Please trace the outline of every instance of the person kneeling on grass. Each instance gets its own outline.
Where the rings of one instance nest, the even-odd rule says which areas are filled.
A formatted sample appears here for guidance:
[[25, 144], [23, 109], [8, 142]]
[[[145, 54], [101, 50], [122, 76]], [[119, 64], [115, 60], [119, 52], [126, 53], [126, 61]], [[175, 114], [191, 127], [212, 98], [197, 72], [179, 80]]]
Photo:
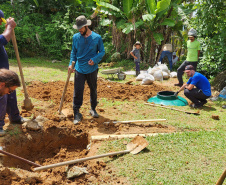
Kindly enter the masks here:
[[[0, 69], [0, 97], [2, 97], [8, 94], [10, 94], [14, 92], [16, 88], [21, 86], [21, 84], [18, 75], [14, 72], [10, 70], [6, 69]], [[4, 122], [0, 122], [0, 136], [4, 136], [5, 135], [5, 131], [3, 130]], [[3, 118], [5, 115], [5, 109], [4, 107], [0, 107], [1, 108], [0, 111], [0, 118]]]
[[[207, 78], [203, 75], [195, 71], [194, 67], [191, 65], [187, 65], [184, 72], [186, 73], [188, 77], [190, 77], [186, 85], [185, 83], [175, 94], [176, 96], [180, 91], [184, 90], [184, 94], [188, 99], [192, 101], [193, 104], [189, 105], [193, 108], [199, 108], [203, 106], [203, 105], [207, 103], [207, 100], [205, 100], [211, 96], [211, 87], [209, 82]], [[195, 87], [196, 85], [196, 89]]]

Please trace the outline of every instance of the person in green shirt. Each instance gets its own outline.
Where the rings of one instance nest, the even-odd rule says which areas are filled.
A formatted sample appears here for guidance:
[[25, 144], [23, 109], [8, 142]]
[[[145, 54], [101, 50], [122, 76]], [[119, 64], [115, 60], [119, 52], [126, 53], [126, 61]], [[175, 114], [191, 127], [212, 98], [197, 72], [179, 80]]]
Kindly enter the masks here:
[[187, 57], [185, 61], [183, 62], [177, 70], [177, 76], [179, 83], [173, 85], [178, 86], [180, 86], [180, 88], [183, 84], [183, 80], [182, 76], [184, 73], [185, 67], [188, 65], [192, 65], [196, 71], [197, 66], [198, 62], [199, 55], [201, 50], [199, 41], [197, 41], [197, 31], [193, 28], [189, 30], [188, 34], [189, 40], [187, 42]]

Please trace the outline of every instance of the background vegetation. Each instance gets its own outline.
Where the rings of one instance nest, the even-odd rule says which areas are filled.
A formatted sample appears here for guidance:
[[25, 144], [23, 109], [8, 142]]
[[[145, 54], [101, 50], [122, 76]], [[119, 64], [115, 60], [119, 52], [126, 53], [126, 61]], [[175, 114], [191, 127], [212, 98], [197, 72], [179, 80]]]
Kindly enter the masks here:
[[[120, 53], [122, 59], [130, 59], [129, 53], [132, 49], [134, 43], [138, 40], [142, 43], [142, 58], [144, 63], [153, 66], [159, 58], [164, 44], [171, 43], [182, 61], [186, 55], [186, 51], [187, 31], [192, 27], [198, 30], [198, 39], [201, 43], [202, 49], [198, 70], [210, 77], [214, 76], [218, 73], [226, 69], [225, 54], [226, 47], [224, 47], [226, 35], [225, 20], [225, 3], [221, 0], [216, 1], [210, 0], [110, 0], [49, 0], [45, 1], [41, 0], [20, 0], [16, 1], [0, 0], [0, 9], [4, 11], [6, 18], [14, 16], [18, 26], [15, 30], [21, 57], [35, 57], [40, 56], [58, 60], [69, 59], [73, 34], [78, 31], [71, 28], [75, 22], [76, 17], [83, 14], [92, 21], [91, 29], [100, 34], [103, 38], [106, 51], [106, 56], [102, 61], [111, 62], [111, 55], [116, 52]], [[7, 51], [10, 57], [14, 57], [12, 45], [8, 44]], [[0, 32], [5, 28], [2, 25]]]

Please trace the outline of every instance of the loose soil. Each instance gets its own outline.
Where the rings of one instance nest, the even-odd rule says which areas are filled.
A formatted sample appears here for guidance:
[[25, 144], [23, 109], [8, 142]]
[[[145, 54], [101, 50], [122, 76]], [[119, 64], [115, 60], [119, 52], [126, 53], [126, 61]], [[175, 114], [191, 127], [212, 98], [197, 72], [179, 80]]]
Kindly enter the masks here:
[[[21, 111], [22, 116], [35, 118], [40, 115], [48, 119], [43, 125], [42, 131], [32, 131], [18, 125], [12, 125], [8, 123], [7, 118], [5, 127], [8, 133], [4, 138], [5, 151], [9, 152], [27, 159], [41, 165], [45, 165], [96, 155], [100, 142], [93, 140], [89, 151], [86, 146], [90, 143], [90, 137], [94, 135], [111, 134], [161, 133], [168, 133], [175, 132], [176, 128], [157, 123], [148, 124], [115, 124], [105, 125], [104, 122], [112, 120], [117, 120], [116, 117], [120, 118], [121, 113], [116, 106], [104, 108], [102, 104], [98, 105], [97, 110], [101, 116], [95, 120], [89, 115], [90, 97], [89, 89], [87, 83], [85, 86], [83, 108], [80, 108], [84, 118], [80, 124], [76, 125], [72, 124], [73, 118], [72, 104], [73, 96], [73, 82], [69, 83], [63, 107], [69, 109], [69, 116], [67, 117], [58, 114], [58, 110], [65, 82], [60, 81], [44, 83], [37, 81], [31, 83], [27, 88], [29, 96], [38, 100], [37, 104], [33, 110], [28, 112], [24, 110]], [[89, 173], [73, 179], [66, 179], [65, 166], [39, 172], [32, 172], [32, 166], [8, 157], [0, 157], [0, 177], [0, 184], [4, 185], [13, 184], [128, 184], [125, 179], [116, 177], [114, 171], [104, 163], [101, 159], [84, 162], [75, 165], [86, 168]], [[137, 113], [131, 106], [135, 101], [146, 102], [151, 97], [156, 95], [158, 91], [169, 90], [169, 87], [157, 82], [148, 86], [124, 84], [115, 82], [108, 81], [98, 77], [98, 99], [104, 98], [113, 101], [126, 101], [131, 102], [130, 106], [125, 106], [125, 111], [133, 111]]]

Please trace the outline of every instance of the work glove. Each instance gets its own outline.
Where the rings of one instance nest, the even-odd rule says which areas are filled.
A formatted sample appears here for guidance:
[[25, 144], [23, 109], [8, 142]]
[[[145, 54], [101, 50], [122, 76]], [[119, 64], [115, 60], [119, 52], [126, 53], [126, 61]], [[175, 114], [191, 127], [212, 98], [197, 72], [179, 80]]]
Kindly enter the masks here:
[[179, 92], [178, 91], [174, 93], [174, 97], [175, 95], [177, 97]]

